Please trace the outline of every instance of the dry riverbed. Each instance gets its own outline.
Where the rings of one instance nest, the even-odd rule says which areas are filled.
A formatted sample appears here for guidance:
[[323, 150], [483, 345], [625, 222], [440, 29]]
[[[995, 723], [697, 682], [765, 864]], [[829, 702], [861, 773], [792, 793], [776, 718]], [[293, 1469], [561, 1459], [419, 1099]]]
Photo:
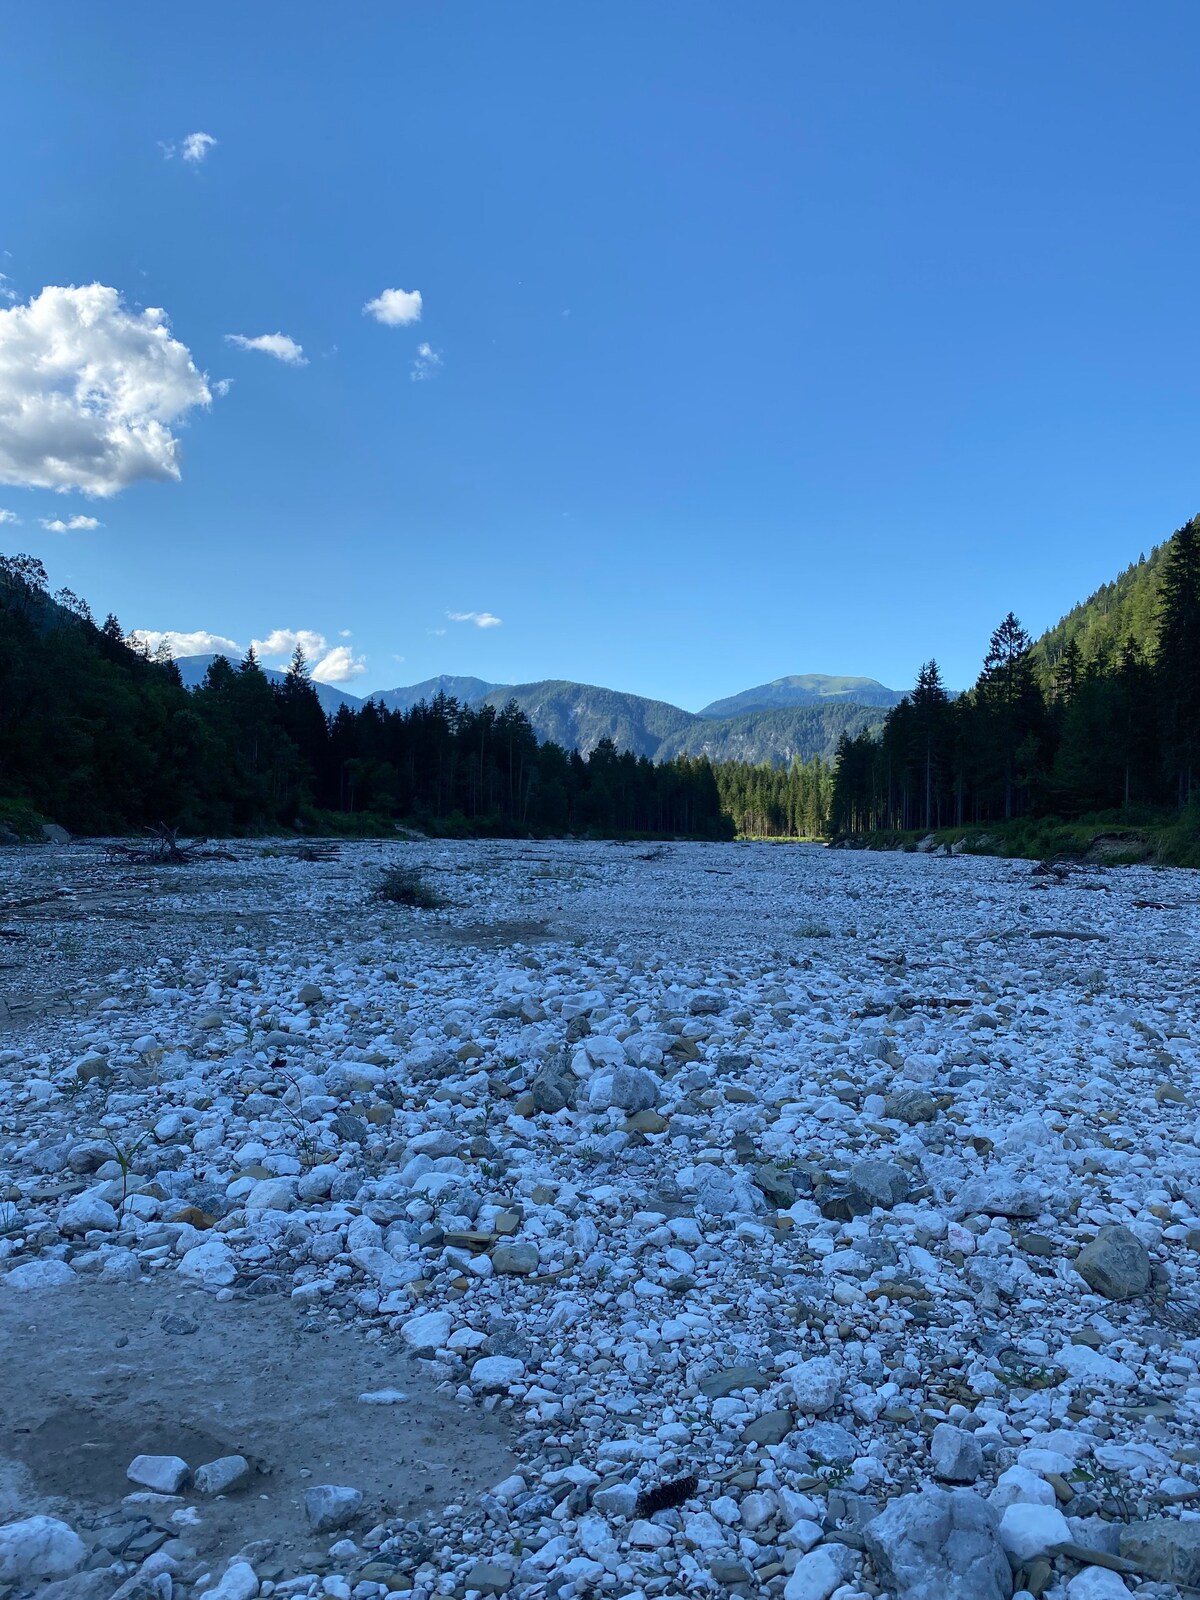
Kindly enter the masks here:
[[[1200, 1591], [1200, 1061], [1197, 1043], [1200, 874], [1093, 866], [1047, 873], [1024, 862], [741, 846], [495, 843], [344, 844], [331, 860], [301, 861], [291, 846], [242, 843], [188, 866], [128, 867], [89, 844], [0, 851], [0, 1598], [57, 1600], [375, 1600], [379, 1597], [764, 1595], [803, 1600], [1168, 1597]], [[415, 864], [447, 904], [421, 912], [374, 898], [385, 867]]]

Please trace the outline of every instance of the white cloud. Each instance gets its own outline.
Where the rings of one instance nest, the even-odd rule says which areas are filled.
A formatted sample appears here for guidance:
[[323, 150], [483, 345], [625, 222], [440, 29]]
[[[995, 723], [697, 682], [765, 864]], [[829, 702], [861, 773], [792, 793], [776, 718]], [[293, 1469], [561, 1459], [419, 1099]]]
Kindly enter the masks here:
[[343, 645], [330, 649], [327, 654], [312, 667], [311, 674], [314, 680], [327, 683], [342, 683], [350, 681], [367, 671], [365, 658], [353, 656], [351, 647]]
[[19, 525], [22, 521], [15, 513], [8, 509], [0, 508], [0, 525], [10, 524], [13, 525]]
[[352, 630], [348, 629], [340, 629], [338, 637], [347, 639], [352, 637]]
[[215, 147], [218, 141], [208, 133], [197, 131], [185, 136], [181, 146], [181, 153], [183, 160], [196, 164], [202, 163], [211, 148]]
[[431, 377], [443, 364], [442, 356], [427, 342], [423, 342], [418, 346], [416, 358], [410, 370], [410, 380], [420, 381]]
[[388, 326], [408, 326], [420, 320], [423, 307], [421, 291], [405, 291], [401, 289], [389, 288], [382, 291], [379, 296], [363, 305], [363, 313]]
[[61, 518], [49, 519], [40, 519], [42, 527], [51, 532], [62, 533], [70, 531], [92, 531], [103, 525], [94, 517], [76, 514], [65, 520]]
[[235, 381], [233, 378], [225, 378], [216, 381], [213, 385], [213, 392], [220, 398], [225, 398], [229, 393]]
[[286, 364], [301, 366], [308, 364], [301, 345], [289, 336], [277, 332], [250, 337], [238, 334], [226, 334], [226, 341], [242, 350], [266, 353]]
[[430, 628], [425, 631], [429, 636], [438, 637], [442, 637], [446, 635], [447, 631], [445, 628]]
[[460, 623], [473, 623], [477, 628], [485, 629], [502, 626], [502, 619], [489, 612], [482, 612], [470, 611], [468, 612], [447, 612], [448, 620]]
[[310, 662], [324, 655], [329, 647], [325, 635], [312, 630], [299, 630], [275, 628], [265, 638], [252, 640], [255, 649], [260, 657], [291, 657], [298, 645], [303, 651], [305, 656]]
[[47, 286], [28, 302], [0, 310], [0, 482], [108, 497], [140, 479], [177, 480], [180, 476], [180, 448], [169, 427], [194, 407], [211, 403], [210, 390], [185, 345], [171, 337], [165, 311], [152, 307], [136, 313], [125, 308], [116, 289], [95, 283], [81, 287]]
[[8, 287], [9, 281], [7, 274], [0, 272], [0, 298], [6, 302], [11, 303], [17, 299], [17, 295], [15, 291]]
[[130, 636], [144, 645], [152, 655], [162, 643], [166, 643], [176, 658], [199, 655], [218, 654], [234, 659], [240, 658], [244, 653], [241, 646], [229, 638], [204, 630], [189, 632], [165, 630], [134, 629]]

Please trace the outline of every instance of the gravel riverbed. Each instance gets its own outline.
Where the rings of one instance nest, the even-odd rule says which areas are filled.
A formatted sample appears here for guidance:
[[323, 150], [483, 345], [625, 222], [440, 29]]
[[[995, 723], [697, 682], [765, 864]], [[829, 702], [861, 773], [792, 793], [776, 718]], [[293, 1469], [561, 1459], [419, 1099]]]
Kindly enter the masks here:
[[[1181, 872], [742, 845], [418, 842], [342, 844], [329, 859], [303, 860], [289, 842], [238, 842], [188, 866], [127, 866], [93, 843], [0, 851], [0, 1600], [311, 1600], [741, 1596], [807, 1600], [1105, 1600], [1200, 1593], [1200, 876]], [[418, 911], [376, 898], [385, 868], [417, 866], [446, 904]]]

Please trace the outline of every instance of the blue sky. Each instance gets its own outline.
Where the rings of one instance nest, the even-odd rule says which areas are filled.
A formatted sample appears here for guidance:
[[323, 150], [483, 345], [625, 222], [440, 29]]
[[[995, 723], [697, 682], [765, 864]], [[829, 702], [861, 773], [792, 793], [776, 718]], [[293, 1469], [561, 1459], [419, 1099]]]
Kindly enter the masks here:
[[[281, 642], [302, 631], [353, 693], [455, 671], [502, 681], [573, 677], [695, 706], [788, 672], [863, 673], [903, 687], [932, 653], [955, 685], [974, 678], [991, 628], [1011, 606], [1035, 632], [1196, 511], [1199, 213], [1194, 78], [1200, 19], [1195, 5], [787, 3], [442, 4], [148, 6], [57, 3], [8, 10], [0, 69], [0, 288], [0, 512], [0, 548], [37, 553], [52, 574], [131, 627]], [[420, 296], [420, 320], [381, 322], [362, 308], [389, 288]], [[120, 299], [54, 299], [44, 289], [96, 283]], [[228, 341], [279, 333], [302, 351], [249, 349]]]

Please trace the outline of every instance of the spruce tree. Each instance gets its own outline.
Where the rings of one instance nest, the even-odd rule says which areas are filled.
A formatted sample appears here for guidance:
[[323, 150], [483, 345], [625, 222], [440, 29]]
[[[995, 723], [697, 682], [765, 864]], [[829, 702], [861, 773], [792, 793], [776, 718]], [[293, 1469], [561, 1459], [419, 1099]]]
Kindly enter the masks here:
[[1200, 542], [1195, 519], [1175, 533], [1164, 568], [1159, 592], [1157, 668], [1165, 753], [1180, 807], [1188, 803], [1200, 782]]

